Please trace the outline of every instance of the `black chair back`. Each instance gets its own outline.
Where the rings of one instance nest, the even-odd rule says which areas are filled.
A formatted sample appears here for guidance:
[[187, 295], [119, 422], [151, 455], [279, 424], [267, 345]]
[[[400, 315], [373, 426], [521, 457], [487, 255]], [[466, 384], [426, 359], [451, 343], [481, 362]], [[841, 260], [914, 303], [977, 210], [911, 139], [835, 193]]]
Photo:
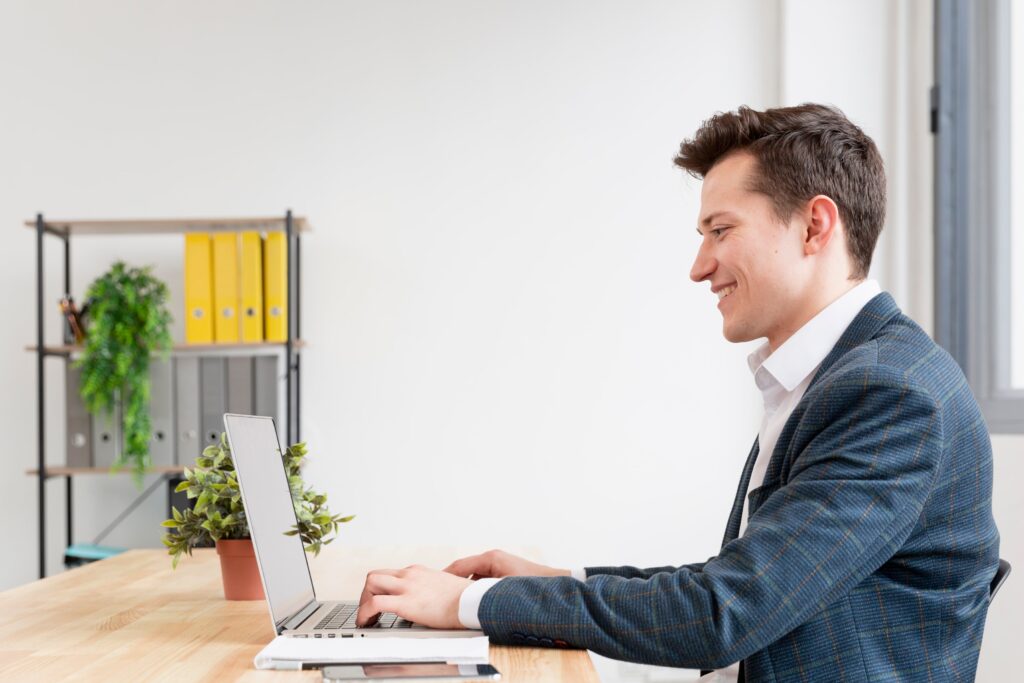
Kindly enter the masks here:
[[1004, 559], [1000, 559], [997, 570], [990, 584], [989, 601], [991, 602], [1002, 585], [1008, 576], [1012, 568], [1009, 562]]

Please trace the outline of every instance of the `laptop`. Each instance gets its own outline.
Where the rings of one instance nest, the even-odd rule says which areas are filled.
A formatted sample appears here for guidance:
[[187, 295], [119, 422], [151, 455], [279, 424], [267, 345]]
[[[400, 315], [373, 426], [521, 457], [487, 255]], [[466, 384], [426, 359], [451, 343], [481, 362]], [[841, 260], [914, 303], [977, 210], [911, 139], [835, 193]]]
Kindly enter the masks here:
[[317, 599], [302, 542], [298, 535], [285, 535], [297, 522], [274, 420], [270, 417], [224, 414], [224, 422], [271, 618], [277, 635], [324, 638], [376, 637], [468, 637], [484, 635], [480, 630], [447, 630], [433, 629], [407, 621], [392, 613], [384, 613], [373, 627], [357, 628], [354, 623], [359, 601], [322, 601]]

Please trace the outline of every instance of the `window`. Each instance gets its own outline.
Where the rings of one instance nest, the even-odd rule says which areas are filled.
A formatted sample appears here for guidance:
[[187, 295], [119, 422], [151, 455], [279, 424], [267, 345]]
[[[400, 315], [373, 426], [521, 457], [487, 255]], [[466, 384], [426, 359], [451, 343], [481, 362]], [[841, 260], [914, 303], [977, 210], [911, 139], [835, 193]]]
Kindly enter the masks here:
[[1020, 2], [1011, 3], [1010, 38], [1011, 51], [1010, 60], [1010, 129], [1011, 152], [1010, 187], [1019, 190], [1011, 193], [1010, 225], [1011, 263], [1010, 310], [1011, 322], [1011, 376], [1013, 389], [1024, 389], [1024, 195], [1020, 190], [1024, 181], [1024, 9]]
[[1024, 3], [1007, 0], [936, 0], [936, 86], [933, 92], [933, 130], [935, 134], [935, 332], [937, 340], [961, 363], [993, 432], [1024, 432], [1024, 201], [1010, 190], [1024, 181], [1024, 44]]

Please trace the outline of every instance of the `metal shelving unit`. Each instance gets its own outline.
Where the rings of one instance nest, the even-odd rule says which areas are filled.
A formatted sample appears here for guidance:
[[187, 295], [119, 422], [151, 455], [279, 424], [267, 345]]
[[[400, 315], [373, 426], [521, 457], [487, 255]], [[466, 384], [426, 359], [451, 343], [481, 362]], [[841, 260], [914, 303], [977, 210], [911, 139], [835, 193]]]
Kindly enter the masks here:
[[[56, 358], [66, 362], [79, 351], [79, 347], [64, 345], [46, 345], [44, 338], [44, 311], [53, 309], [44, 303], [44, 249], [46, 235], [57, 238], [63, 245], [63, 292], [69, 292], [71, 284], [71, 237], [97, 235], [140, 236], [144, 235], [254, 231], [287, 233], [287, 273], [288, 333], [286, 341], [239, 344], [174, 345], [171, 355], [255, 355], [283, 349], [286, 369], [284, 399], [286, 444], [300, 439], [300, 350], [304, 345], [301, 339], [300, 274], [301, 261], [300, 235], [311, 230], [305, 218], [294, 216], [289, 209], [283, 216], [203, 219], [46, 220], [41, 213], [24, 224], [36, 232], [36, 299], [37, 309], [36, 344], [25, 348], [37, 356], [37, 467], [25, 473], [38, 478], [39, 577], [46, 577], [46, 507], [47, 481], [61, 477], [65, 479], [66, 545], [72, 545], [73, 499], [73, 477], [82, 475], [113, 472], [107, 467], [47, 467], [45, 462], [46, 430], [45, 401], [45, 362], [47, 358]], [[165, 478], [181, 473], [183, 466], [162, 466], [149, 469]]]

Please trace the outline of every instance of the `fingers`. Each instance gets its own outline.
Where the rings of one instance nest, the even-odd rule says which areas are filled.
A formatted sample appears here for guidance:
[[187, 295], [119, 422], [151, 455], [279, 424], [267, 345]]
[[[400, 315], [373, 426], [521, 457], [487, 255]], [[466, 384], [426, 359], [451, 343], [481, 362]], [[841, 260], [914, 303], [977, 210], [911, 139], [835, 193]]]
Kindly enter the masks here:
[[370, 571], [367, 575], [365, 586], [360, 598], [360, 602], [374, 593], [373, 592], [369, 592], [367, 588], [372, 579], [374, 581], [380, 580], [377, 578], [386, 576], [395, 577], [399, 576], [402, 570], [382, 569], [379, 569]]
[[357, 612], [356, 623], [357, 627], [363, 627], [370, 626], [376, 622], [382, 612], [397, 612], [399, 603], [401, 598], [394, 595], [374, 595], [368, 599], [362, 601]]
[[357, 613], [357, 625], [361, 627], [375, 623], [381, 610], [368, 612], [366, 606], [374, 597], [398, 594], [401, 592], [401, 581], [398, 577], [403, 570], [379, 569], [368, 573], [360, 599], [360, 607]]
[[395, 569], [375, 569], [368, 572], [367, 576], [374, 575], [384, 575], [397, 576], [401, 574], [405, 570]]
[[471, 557], [457, 559], [443, 569], [443, 571], [463, 577], [467, 577], [473, 573], [469, 564], [472, 559]]
[[459, 559], [453, 562], [443, 571], [466, 578], [474, 577], [478, 578], [491, 576], [490, 569], [490, 563], [483, 554]]
[[458, 617], [458, 609], [462, 594], [470, 582], [466, 579], [433, 569], [415, 565], [398, 571], [372, 572], [368, 575], [356, 617], [356, 625], [360, 627], [369, 626], [376, 622], [381, 612], [392, 612], [408, 620], [431, 627], [456, 629], [463, 627]]
[[402, 593], [402, 583], [401, 579], [393, 575], [381, 574], [370, 574], [367, 579], [364, 590], [371, 595], [397, 595]]

